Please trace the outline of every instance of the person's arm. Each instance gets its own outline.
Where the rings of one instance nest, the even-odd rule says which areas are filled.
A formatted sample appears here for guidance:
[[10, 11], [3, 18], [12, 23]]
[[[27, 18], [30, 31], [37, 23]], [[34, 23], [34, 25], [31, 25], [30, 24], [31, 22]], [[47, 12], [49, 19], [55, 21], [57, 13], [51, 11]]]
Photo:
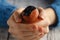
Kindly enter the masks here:
[[47, 13], [47, 15], [51, 22], [51, 24], [54, 24], [58, 26], [59, 24], [60, 26], [60, 0], [54, 0], [54, 2], [48, 7], [50, 8], [45, 9]]
[[16, 7], [9, 4], [5, 2], [0, 2], [0, 27], [3, 27], [7, 28], [8, 27], [7, 22], [7, 21], [11, 15], [17, 8]]

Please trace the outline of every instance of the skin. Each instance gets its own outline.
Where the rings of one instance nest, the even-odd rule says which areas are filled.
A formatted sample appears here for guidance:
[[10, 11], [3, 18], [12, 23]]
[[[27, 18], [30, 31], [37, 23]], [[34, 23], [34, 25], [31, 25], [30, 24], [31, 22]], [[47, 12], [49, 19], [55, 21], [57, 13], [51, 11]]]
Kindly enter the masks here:
[[44, 19], [39, 16], [39, 12], [37, 8], [34, 10], [33, 10], [29, 16], [23, 16], [23, 18], [25, 22], [23, 23], [34, 23], [42, 20]]
[[[50, 21], [50, 25], [54, 24], [56, 20], [56, 18], [55, 11], [51, 8], [47, 8], [46, 10], [45, 8], [46, 15], [49, 19]], [[52, 19], [52, 17], [53, 17], [53, 18]]]
[[[40, 7], [39, 9], [40, 11], [39, 17], [43, 18], [43, 20], [37, 19], [39, 20], [40, 20], [40, 21], [33, 23], [28, 24], [22, 23], [21, 24], [22, 21], [20, 17], [19, 19], [19, 14], [25, 9], [23, 8], [17, 9], [11, 16], [8, 20], [7, 23], [9, 26], [9, 30], [8, 30], [11, 34], [11, 35], [17, 39], [18, 40], [38, 40], [43, 37], [43, 36], [49, 32], [49, 25], [53, 24], [56, 18], [54, 17], [56, 17], [54, 12], [53, 9], [50, 8], [44, 9]], [[38, 11], [36, 10], [34, 12], [35, 13]], [[52, 18], [53, 16], [53, 20]], [[38, 13], [37, 14], [38, 16]], [[49, 15], [49, 13], [50, 13], [50, 14]], [[52, 16], [52, 17], [51, 18], [51, 16]], [[33, 13], [33, 12], [32, 12], [32, 13]]]

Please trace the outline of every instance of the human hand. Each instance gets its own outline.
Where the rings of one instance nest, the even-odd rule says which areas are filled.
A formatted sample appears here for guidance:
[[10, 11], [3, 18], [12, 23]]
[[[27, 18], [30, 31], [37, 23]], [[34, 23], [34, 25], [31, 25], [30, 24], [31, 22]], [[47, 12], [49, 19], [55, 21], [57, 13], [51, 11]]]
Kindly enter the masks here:
[[12, 35], [18, 39], [25, 40], [25, 39], [28, 40], [37, 40], [41, 38], [41, 37], [47, 33], [48, 33], [49, 29], [48, 28], [48, 23], [50, 23], [45, 21], [47, 20], [43, 20], [32, 24], [23, 24], [19, 22], [23, 21], [18, 17], [19, 13], [20, 11], [21, 13], [21, 9], [17, 12], [13, 13], [13, 14], [9, 19], [7, 22], [9, 26], [9, 31]]

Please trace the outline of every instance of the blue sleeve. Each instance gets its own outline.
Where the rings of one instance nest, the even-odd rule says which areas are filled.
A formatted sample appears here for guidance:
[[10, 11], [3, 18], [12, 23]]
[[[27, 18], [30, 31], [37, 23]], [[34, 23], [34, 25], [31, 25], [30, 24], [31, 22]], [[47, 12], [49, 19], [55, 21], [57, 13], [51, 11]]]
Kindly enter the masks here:
[[0, 29], [1, 27], [4, 28], [8, 28], [7, 21], [12, 14], [16, 9], [16, 7], [9, 4], [5, 2], [0, 2]]
[[54, 2], [49, 6], [55, 11], [57, 19], [56, 24], [57, 22], [56, 26], [60, 26], [60, 0], [54, 0]]

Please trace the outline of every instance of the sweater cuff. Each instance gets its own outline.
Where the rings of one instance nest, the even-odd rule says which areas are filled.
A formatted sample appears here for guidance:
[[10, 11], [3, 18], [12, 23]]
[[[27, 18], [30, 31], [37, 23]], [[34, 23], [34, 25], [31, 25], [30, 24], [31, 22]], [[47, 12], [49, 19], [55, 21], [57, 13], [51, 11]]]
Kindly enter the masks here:
[[5, 11], [4, 13], [5, 13], [3, 20], [4, 20], [3, 25], [3, 27], [8, 28], [8, 27], [7, 21], [9, 18], [17, 8], [14, 6], [8, 6]]

